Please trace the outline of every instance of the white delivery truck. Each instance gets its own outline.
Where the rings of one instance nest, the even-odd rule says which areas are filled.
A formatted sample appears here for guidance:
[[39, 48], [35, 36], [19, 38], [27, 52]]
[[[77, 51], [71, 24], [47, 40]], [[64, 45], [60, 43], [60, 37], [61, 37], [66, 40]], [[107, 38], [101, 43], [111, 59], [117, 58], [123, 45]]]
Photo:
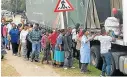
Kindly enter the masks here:
[[[127, 27], [127, 10], [126, 12], [127, 8], [126, 9], [127, 5], [127, 0], [122, 0], [123, 17], [123, 25], [122, 23], [123, 27], [123, 31], [121, 32], [123, 32], [121, 36], [123, 38], [116, 38], [116, 42], [112, 42], [111, 53], [112, 53], [112, 57], [111, 64], [112, 62], [111, 71], [111, 75], [116, 75], [116, 70], [117, 72], [119, 71], [123, 73], [123, 74], [127, 74], [127, 29], [126, 31]], [[102, 59], [100, 53], [100, 41], [95, 39], [92, 41], [91, 42], [91, 64], [98, 68], [101, 68], [102, 66]], [[116, 21], [115, 20], [114, 17], [108, 17], [105, 22], [104, 26], [105, 26], [107, 30], [114, 30], [116, 35], [119, 34], [119, 31], [116, 29], [120, 28], [118, 26], [122, 24], [120, 24]], [[91, 31], [91, 32], [95, 32], [98, 31], [94, 29], [92, 30]], [[109, 20], [114, 20], [114, 21], [109, 22], [111, 21]], [[114, 22], [116, 23], [113, 23]], [[113, 25], [114, 24], [116, 25]], [[116, 30], [118, 31], [115, 31]]]
[[[70, 12], [66, 12], [66, 16], [65, 13], [54, 13], [55, 6], [57, 5], [58, 0], [26, 0], [26, 10], [28, 21], [32, 22], [36, 22], [40, 24], [45, 24], [49, 27], [52, 27], [54, 24], [57, 25], [61, 26], [61, 28], [64, 28], [64, 24], [65, 20], [68, 22], [66, 22], [68, 26], [74, 27], [75, 23], [80, 23], [84, 25], [84, 28], [86, 28], [92, 32], [90, 33], [93, 33], [100, 32], [102, 24], [101, 23], [105, 22], [105, 21], [107, 18], [112, 16], [111, 13], [112, 8], [116, 7], [117, 8], [123, 9], [123, 33], [122, 38], [116, 38], [116, 42], [112, 42], [112, 60], [111, 75], [116, 75], [116, 71], [118, 70], [123, 73], [126, 74], [127, 74], [127, 29], [127, 8], [127, 0], [69, 0], [75, 9], [75, 10]], [[102, 61], [100, 51], [100, 41], [95, 39], [96, 40], [94, 40], [90, 42], [91, 46], [91, 65], [96, 66], [94, 67], [101, 68], [102, 66]], [[115, 27], [115, 28], [117, 27], [113, 26], [111, 27]], [[110, 28], [109, 26], [108, 29]], [[64, 17], [65, 16], [67, 17]], [[59, 22], [61, 23], [58, 23]]]

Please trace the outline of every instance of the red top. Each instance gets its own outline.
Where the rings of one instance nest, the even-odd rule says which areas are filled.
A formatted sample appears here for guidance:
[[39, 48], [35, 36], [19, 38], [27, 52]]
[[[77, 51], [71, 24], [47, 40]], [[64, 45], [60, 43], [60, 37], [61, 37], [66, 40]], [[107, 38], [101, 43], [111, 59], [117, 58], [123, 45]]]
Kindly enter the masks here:
[[56, 32], [54, 32], [48, 37], [52, 45], [55, 46], [57, 37], [58, 37], [58, 33]]
[[6, 25], [4, 25], [3, 30], [3, 36], [7, 36], [7, 29]]
[[45, 48], [46, 46], [46, 35], [43, 35], [41, 40], [41, 44], [42, 48]]
[[80, 29], [78, 36], [81, 37], [83, 36], [83, 32], [82, 34], [83, 29]]

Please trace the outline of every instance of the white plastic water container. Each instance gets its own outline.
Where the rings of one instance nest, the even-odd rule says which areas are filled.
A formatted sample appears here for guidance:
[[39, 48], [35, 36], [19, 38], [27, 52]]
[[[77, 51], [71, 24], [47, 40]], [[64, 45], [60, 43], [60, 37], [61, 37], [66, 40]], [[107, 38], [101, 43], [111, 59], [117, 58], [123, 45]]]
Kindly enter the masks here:
[[121, 56], [119, 60], [119, 68], [120, 72], [124, 72], [124, 61], [126, 57], [127, 56]]
[[124, 62], [124, 74], [127, 74], [127, 57], [126, 55]]
[[119, 24], [120, 26], [119, 21], [117, 18], [113, 17], [109, 17], [105, 20], [105, 24], [104, 25], [107, 32], [109, 32], [109, 30], [110, 30], [114, 31], [115, 35], [119, 35], [120, 31]]

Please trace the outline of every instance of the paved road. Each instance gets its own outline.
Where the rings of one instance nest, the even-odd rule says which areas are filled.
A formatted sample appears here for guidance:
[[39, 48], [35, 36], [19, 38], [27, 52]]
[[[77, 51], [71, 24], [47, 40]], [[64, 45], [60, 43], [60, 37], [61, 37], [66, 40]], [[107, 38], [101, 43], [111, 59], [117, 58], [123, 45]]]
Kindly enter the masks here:
[[22, 57], [14, 56], [12, 55], [12, 51], [8, 51], [6, 57], [8, 65], [9, 64], [16, 69], [17, 72], [22, 76], [58, 76], [60, 75], [56, 73], [53, 69], [54, 68], [52, 68], [47, 65], [42, 65], [42, 67], [38, 66], [35, 64], [29, 61], [24, 60]]

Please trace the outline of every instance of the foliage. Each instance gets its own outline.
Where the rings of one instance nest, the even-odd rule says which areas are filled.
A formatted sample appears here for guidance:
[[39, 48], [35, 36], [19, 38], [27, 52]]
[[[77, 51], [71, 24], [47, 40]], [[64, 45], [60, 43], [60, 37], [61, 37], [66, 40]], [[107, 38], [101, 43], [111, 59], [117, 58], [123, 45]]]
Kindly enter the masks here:
[[11, 8], [10, 7], [10, 1], [6, 0], [1, 0], [1, 8], [5, 10], [9, 10], [9, 12]]
[[8, 10], [14, 12], [22, 12], [26, 10], [25, 0], [2, 0], [2, 7], [4, 10]]

